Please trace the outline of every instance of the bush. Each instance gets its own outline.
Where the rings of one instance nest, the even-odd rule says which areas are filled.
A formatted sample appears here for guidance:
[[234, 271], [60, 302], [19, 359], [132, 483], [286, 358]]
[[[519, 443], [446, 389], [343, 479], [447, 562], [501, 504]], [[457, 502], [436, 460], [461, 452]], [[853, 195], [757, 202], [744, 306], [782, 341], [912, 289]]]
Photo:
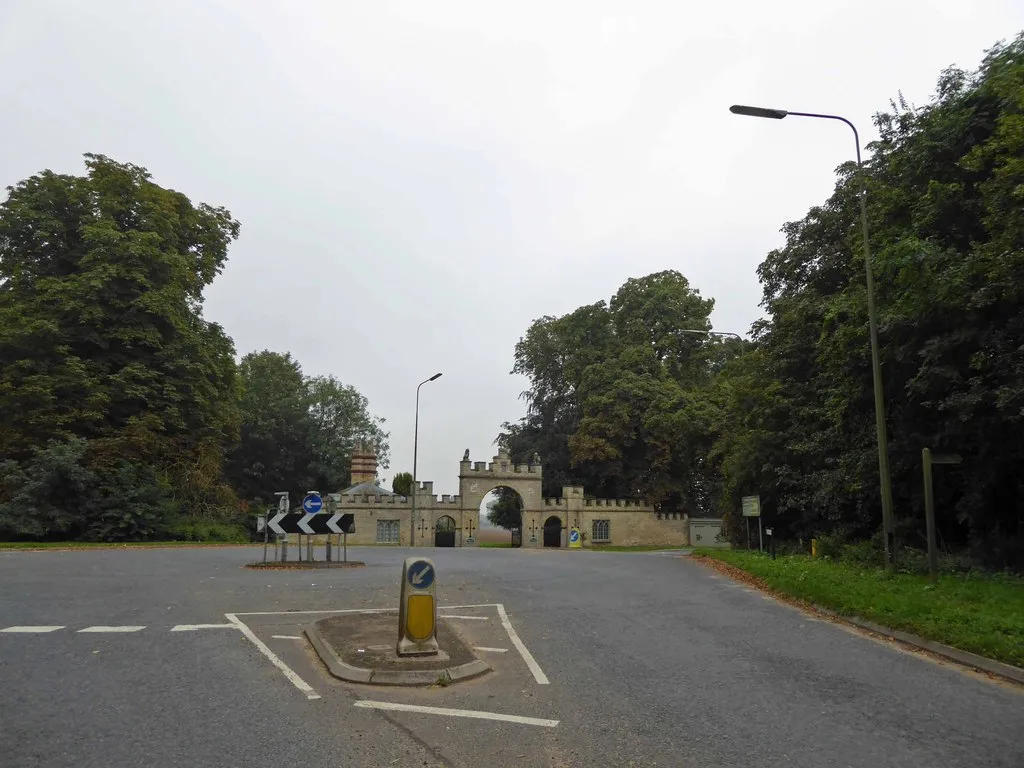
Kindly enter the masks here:
[[250, 532], [244, 527], [232, 522], [191, 518], [184, 518], [175, 523], [169, 531], [169, 536], [172, 540], [202, 542], [244, 543], [251, 540]]
[[0, 463], [0, 538], [10, 539], [119, 541], [158, 538], [165, 535], [170, 523], [180, 511], [169, 486], [150, 466], [127, 460], [120, 460], [108, 466], [90, 467], [88, 460], [88, 443], [85, 439], [74, 438], [66, 441], [52, 441], [22, 464], [11, 461]]

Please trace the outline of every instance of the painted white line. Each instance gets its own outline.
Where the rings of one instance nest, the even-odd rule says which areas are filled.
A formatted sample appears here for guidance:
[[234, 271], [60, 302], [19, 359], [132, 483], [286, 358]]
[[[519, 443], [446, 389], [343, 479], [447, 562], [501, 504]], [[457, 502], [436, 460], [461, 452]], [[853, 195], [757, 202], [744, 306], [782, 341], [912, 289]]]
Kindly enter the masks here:
[[474, 647], [474, 651], [475, 650], [483, 652], [504, 653], [508, 651], [508, 648], [486, 647]]
[[390, 607], [388, 608], [346, 609], [312, 610], [278, 611], [250, 612], [245, 612], [234, 614], [236, 616], [255, 616], [282, 615], [327, 614], [350, 613], [367, 613], [398, 612], [398, 607]]
[[543, 672], [534, 658], [519, 637], [512, 625], [503, 604], [497, 603], [496, 607], [502, 623], [508, 634], [512, 643], [516, 648], [529, 668], [535, 679], [538, 684], [549, 684], [549, 680]]
[[44, 625], [42, 626], [13, 626], [0, 630], [0, 633], [47, 633], [59, 630], [64, 628], [64, 625], [56, 626]]
[[[305, 613], [380, 613], [395, 612], [399, 608], [334, 608], [330, 610], [252, 610], [230, 614], [236, 616], [283, 616], [292, 613], [298, 614]], [[475, 603], [471, 605], [438, 605], [437, 610], [455, 610], [459, 608], [493, 608], [499, 603]]]
[[224, 616], [241, 631], [285, 676], [296, 688], [305, 693], [308, 699], [318, 699], [322, 698], [308, 684], [292, 670], [264, 643], [255, 635], [251, 629], [234, 615], [229, 613]]
[[274, 639], [302, 640], [302, 636], [284, 635], [272, 635], [273, 640]]
[[185, 624], [175, 625], [170, 631], [174, 632], [185, 631], [194, 631], [208, 629], [228, 628], [237, 629], [237, 625], [230, 623], [224, 623], [220, 624]]
[[78, 633], [128, 633], [137, 632], [145, 629], [145, 626], [133, 626], [129, 625], [119, 626], [105, 626], [97, 625], [78, 630]]
[[489, 620], [489, 617], [478, 616], [458, 615], [442, 614], [440, 618], [452, 619], [467, 620], [479, 620], [484, 621]]
[[400, 711], [468, 718], [501, 721], [545, 727], [555, 727], [559, 724], [558, 720], [536, 718], [473, 710], [455, 709], [417, 705], [364, 700], [355, 702], [354, 706], [358, 707], [391, 711]]

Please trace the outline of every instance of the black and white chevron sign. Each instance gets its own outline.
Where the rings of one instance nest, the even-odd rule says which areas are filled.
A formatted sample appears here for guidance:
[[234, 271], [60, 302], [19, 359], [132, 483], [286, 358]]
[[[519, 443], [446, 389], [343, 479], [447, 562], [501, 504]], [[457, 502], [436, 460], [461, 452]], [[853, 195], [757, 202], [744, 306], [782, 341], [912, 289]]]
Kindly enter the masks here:
[[350, 513], [342, 514], [319, 514], [287, 513], [279, 512], [269, 520], [268, 525], [273, 532], [279, 535], [297, 533], [309, 535], [328, 534], [354, 533], [354, 515]]

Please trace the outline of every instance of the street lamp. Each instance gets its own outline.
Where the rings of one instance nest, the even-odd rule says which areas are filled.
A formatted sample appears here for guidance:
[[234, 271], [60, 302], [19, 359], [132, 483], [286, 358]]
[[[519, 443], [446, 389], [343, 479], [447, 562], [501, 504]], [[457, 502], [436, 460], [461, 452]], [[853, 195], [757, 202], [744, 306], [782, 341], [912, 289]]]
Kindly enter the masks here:
[[885, 560], [887, 570], [893, 570], [894, 540], [892, 495], [887, 446], [886, 420], [880, 362], [874, 285], [869, 244], [866, 198], [867, 187], [862, 164], [858, 132], [853, 123], [846, 118], [836, 115], [809, 113], [740, 105], [732, 105], [729, 110], [734, 114], [773, 119], [780, 119], [791, 116], [836, 120], [845, 123], [854, 133], [858, 174], [861, 183], [860, 206], [867, 295], [867, 302], [872, 368], [878, 459], [882, 500], [883, 527], [885, 532]]
[[411, 521], [410, 528], [411, 534], [410, 538], [411, 546], [415, 546], [415, 525], [416, 503], [418, 485], [417, 481], [418, 425], [419, 395], [420, 389], [424, 384], [434, 381], [443, 375], [439, 372], [419, 384], [416, 390], [415, 425], [414, 434], [414, 458], [412, 492]]
[[706, 335], [729, 336], [741, 340], [743, 339], [739, 334], [731, 332], [725, 332], [709, 330], [691, 329], [679, 329], [679, 332], [686, 333], [690, 333]]

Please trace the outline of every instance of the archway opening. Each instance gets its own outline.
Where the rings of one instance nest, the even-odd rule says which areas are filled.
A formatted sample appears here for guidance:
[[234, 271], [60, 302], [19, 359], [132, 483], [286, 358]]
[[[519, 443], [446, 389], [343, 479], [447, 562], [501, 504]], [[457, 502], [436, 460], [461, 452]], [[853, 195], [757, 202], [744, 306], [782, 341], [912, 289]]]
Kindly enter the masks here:
[[522, 543], [522, 513], [524, 505], [522, 498], [516, 490], [506, 486], [498, 486], [484, 496], [480, 508], [480, 542], [486, 545], [520, 547]]
[[546, 547], [562, 547], [562, 522], [560, 518], [556, 516], [550, 516], [545, 520], [543, 528], [543, 545]]
[[455, 547], [456, 523], [455, 518], [445, 515], [437, 519], [434, 529], [434, 547]]

